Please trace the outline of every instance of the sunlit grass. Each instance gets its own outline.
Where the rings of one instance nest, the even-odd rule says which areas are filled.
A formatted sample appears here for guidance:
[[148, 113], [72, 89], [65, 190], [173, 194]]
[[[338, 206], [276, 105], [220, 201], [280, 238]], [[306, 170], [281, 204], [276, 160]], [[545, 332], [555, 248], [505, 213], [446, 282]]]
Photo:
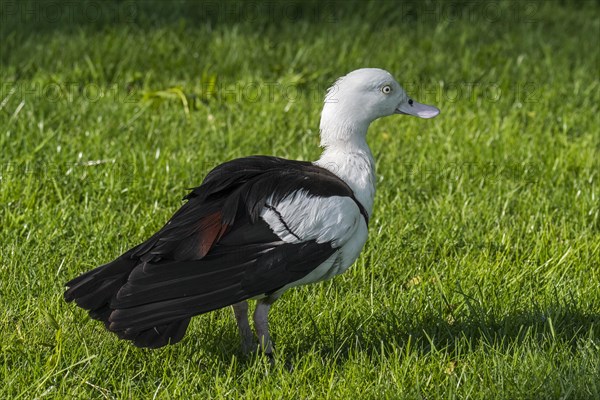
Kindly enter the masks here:
[[[600, 184], [599, 56], [600, 10], [593, 1], [574, 6], [550, 2], [438, 3], [359, 2], [337, 6], [297, 3], [244, 9], [240, 3], [205, 6], [195, 2], [68, 2], [70, 8], [39, 2], [2, 4], [0, 66], [0, 244], [0, 398], [329, 398], [579, 398], [600, 398]], [[389, 69], [417, 100], [437, 105], [443, 113], [430, 122], [397, 115], [374, 123], [368, 138], [377, 160], [378, 190], [369, 241], [358, 262], [346, 273], [329, 282], [289, 291], [274, 307], [270, 317], [279, 360], [273, 368], [261, 357], [242, 358], [230, 309], [195, 318], [181, 344], [153, 351], [139, 350], [109, 334], [81, 310], [62, 301], [63, 283], [81, 272], [108, 261], [153, 233], [181, 205], [181, 197], [218, 163], [242, 155], [267, 154], [310, 160], [318, 158], [318, 120], [324, 90], [340, 75], [365, 65]]]

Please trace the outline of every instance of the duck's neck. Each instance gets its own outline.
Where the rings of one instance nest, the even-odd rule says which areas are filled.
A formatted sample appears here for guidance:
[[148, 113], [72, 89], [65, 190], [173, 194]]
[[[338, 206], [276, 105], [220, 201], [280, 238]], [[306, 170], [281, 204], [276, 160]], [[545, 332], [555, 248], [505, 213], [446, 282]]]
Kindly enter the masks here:
[[369, 124], [342, 124], [330, 125], [321, 120], [321, 144], [324, 150], [319, 160], [314, 163], [334, 173], [350, 186], [356, 198], [360, 202], [370, 215], [372, 215], [375, 191], [375, 163], [371, 152], [366, 142], [366, 133]]

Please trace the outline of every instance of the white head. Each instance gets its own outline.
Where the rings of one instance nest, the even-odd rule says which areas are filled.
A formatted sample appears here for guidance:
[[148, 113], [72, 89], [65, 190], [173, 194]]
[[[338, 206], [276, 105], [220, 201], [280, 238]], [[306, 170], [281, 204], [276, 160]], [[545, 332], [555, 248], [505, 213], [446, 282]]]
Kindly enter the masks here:
[[321, 145], [325, 147], [337, 142], [349, 142], [364, 141], [369, 124], [379, 118], [395, 114], [405, 114], [425, 118], [435, 117], [440, 111], [436, 107], [418, 103], [410, 98], [389, 72], [381, 69], [371, 68], [366, 68], [353, 71], [337, 80], [327, 93], [321, 117]]

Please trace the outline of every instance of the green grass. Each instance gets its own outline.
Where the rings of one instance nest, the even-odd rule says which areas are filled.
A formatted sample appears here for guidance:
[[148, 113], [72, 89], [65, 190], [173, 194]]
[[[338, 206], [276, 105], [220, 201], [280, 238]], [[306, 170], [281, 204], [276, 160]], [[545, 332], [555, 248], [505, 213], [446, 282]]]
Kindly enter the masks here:
[[[2, 2], [0, 9], [0, 226], [0, 399], [56, 398], [179, 399], [192, 398], [359, 398], [600, 399], [600, 68], [599, 64], [600, 8], [597, 2], [477, 2], [269, 4], [243, 8], [239, 3], [149, 2]], [[231, 310], [222, 310], [194, 319], [182, 343], [154, 351], [140, 350], [108, 333], [81, 310], [62, 301], [63, 283], [82, 272], [107, 261], [155, 232], [179, 206], [186, 189], [199, 184], [210, 167], [234, 157], [259, 153], [312, 161], [318, 157], [318, 121], [324, 89], [339, 75], [366, 65], [389, 69], [417, 100], [438, 105], [443, 113], [431, 122], [397, 115], [374, 123], [368, 137], [378, 164], [378, 190], [368, 244], [353, 268], [331, 281], [290, 291], [272, 308], [271, 325], [278, 349], [274, 368], [261, 357], [242, 358]]]

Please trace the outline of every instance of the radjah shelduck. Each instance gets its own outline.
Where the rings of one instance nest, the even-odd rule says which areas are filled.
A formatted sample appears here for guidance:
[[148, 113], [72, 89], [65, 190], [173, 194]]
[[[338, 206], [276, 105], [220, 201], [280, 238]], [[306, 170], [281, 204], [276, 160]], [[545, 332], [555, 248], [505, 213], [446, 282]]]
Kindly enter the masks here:
[[[87, 310], [92, 318], [102, 321], [108, 330], [140, 347], [156, 348], [180, 342], [192, 317], [228, 306], [233, 306], [244, 353], [260, 347], [269, 357], [273, 350], [268, 327], [268, 314], [271, 306], [287, 289], [331, 278], [349, 268], [358, 257], [367, 239], [369, 219], [372, 213], [375, 191], [375, 163], [366, 138], [369, 124], [379, 118], [401, 113], [429, 119], [439, 114], [438, 108], [419, 103], [410, 98], [389, 72], [380, 69], [366, 68], [353, 71], [338, 79], [326, 95], [320, 122], [322, 156], [315, 162], [296, 161], [269, 156], [253, 156], [228, 161], [213, 169], [200, 185], [184, 197], [187, 201], [157, 233], [112, 261], [68, 281], [64, 298]], [[248, 300], [257, 300], [253, 317], [256, 337], [250, 326], [248, 318]]]

